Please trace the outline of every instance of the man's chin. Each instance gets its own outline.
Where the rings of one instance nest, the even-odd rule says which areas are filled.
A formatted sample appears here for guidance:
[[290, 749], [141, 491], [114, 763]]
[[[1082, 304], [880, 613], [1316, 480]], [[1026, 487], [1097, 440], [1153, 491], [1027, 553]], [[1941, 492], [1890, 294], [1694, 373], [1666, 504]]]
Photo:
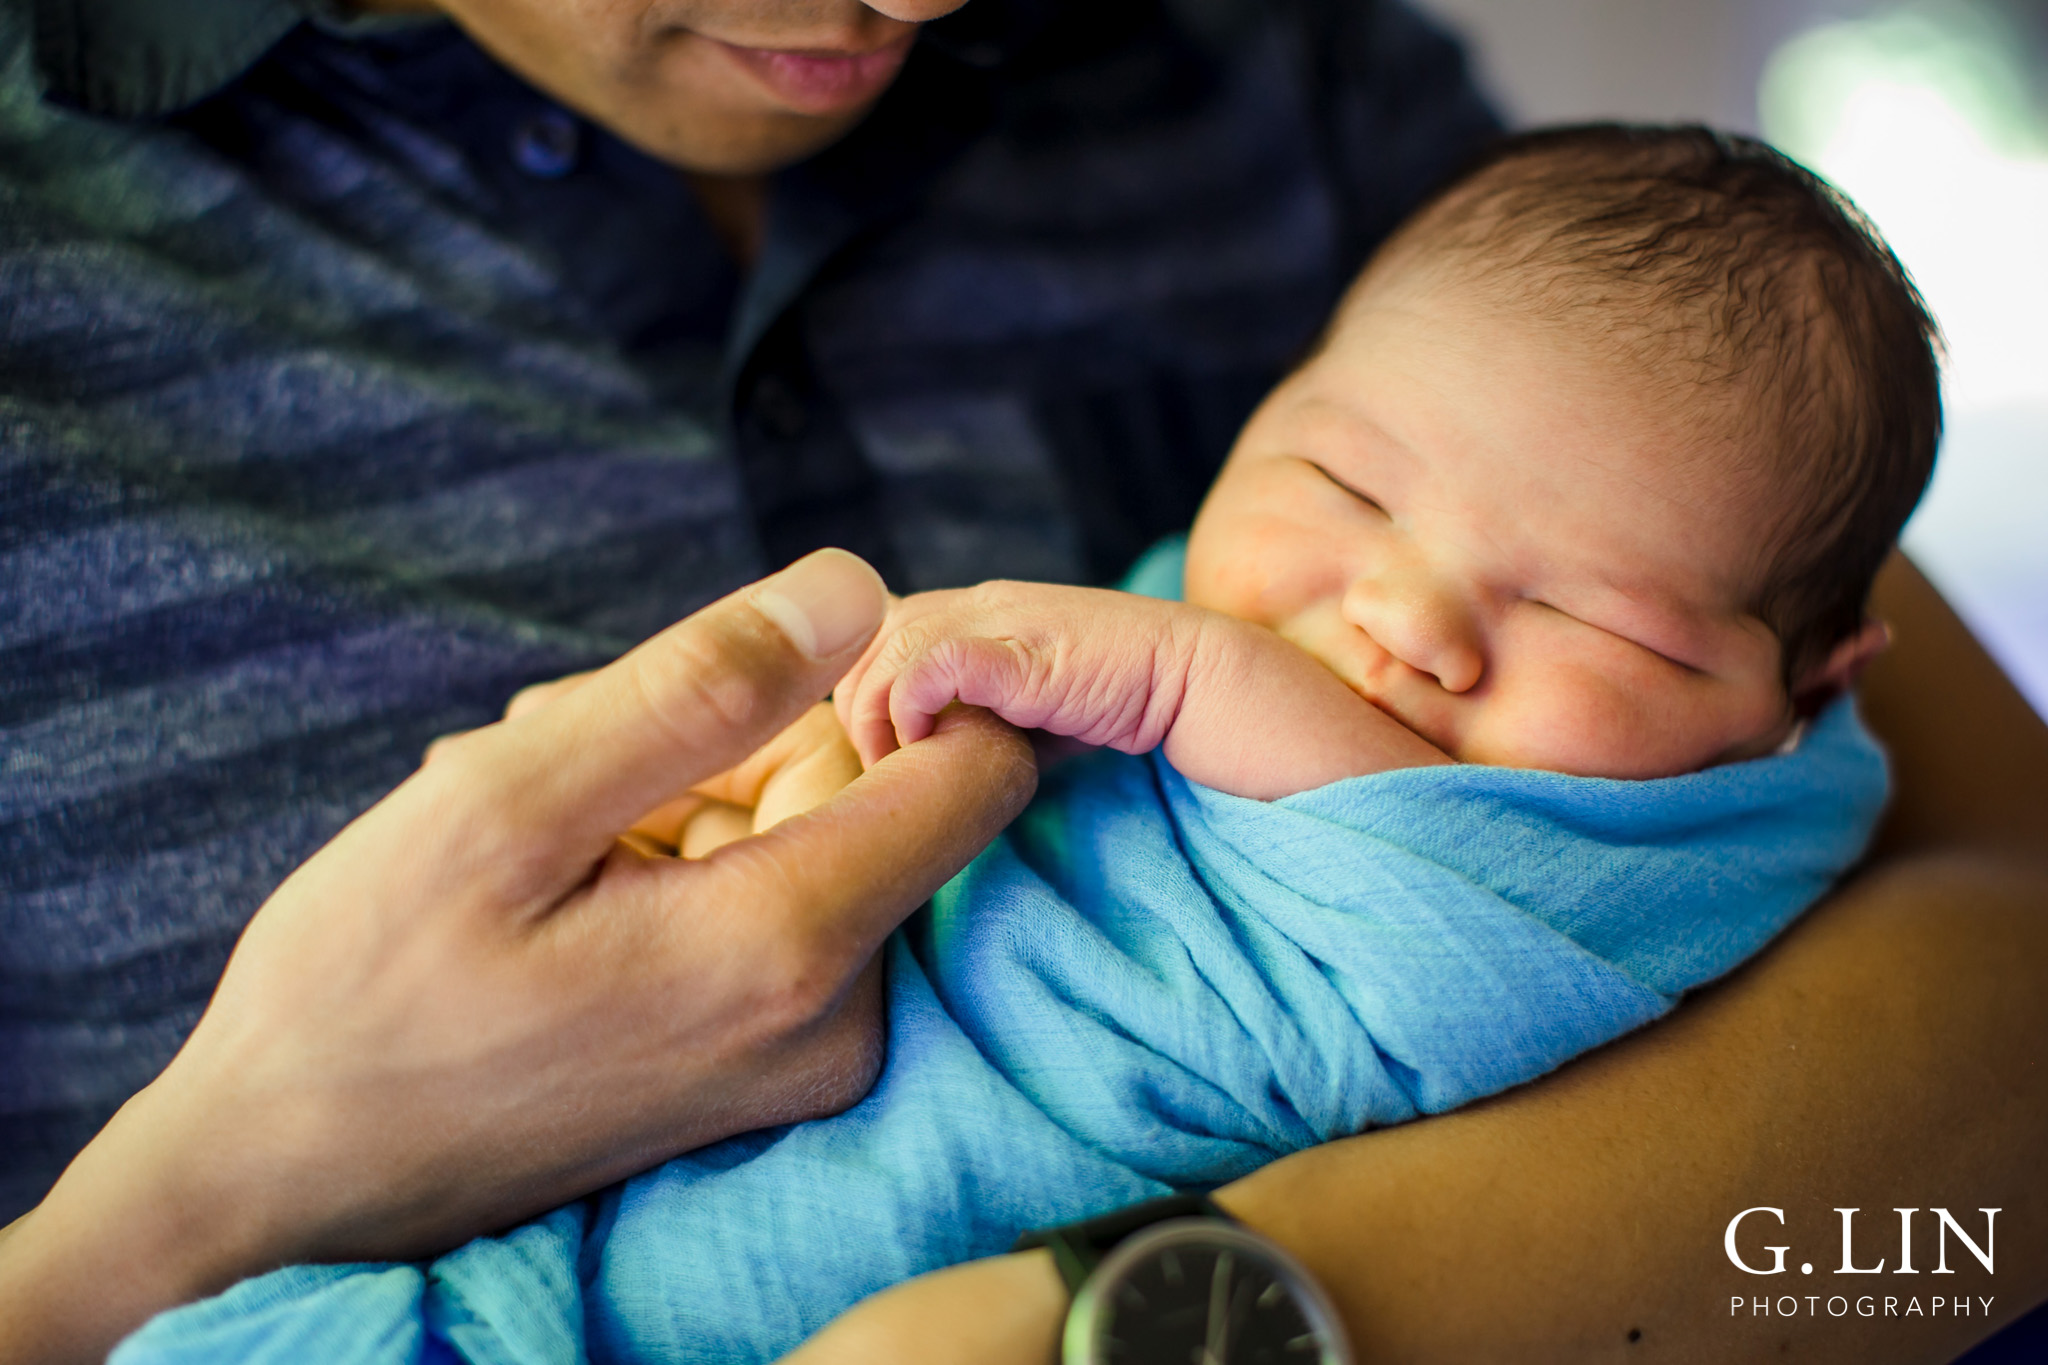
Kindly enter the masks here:
[[769, 175], [810, 158], [839, 141], [859, 123], [865, 109], [828, 118], [778, 110], [693, 120], [685, 126], [638, 129], [623, 121], [613, 127], [643, 152], [688, 174], [740, 178]]

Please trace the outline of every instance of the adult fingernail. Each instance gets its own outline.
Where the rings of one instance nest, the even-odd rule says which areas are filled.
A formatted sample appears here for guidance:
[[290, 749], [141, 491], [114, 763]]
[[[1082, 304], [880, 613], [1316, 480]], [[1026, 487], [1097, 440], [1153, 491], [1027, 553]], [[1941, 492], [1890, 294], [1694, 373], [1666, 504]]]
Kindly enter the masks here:
[[753, 592], [753, 602], [807, 658], [816, 660], [835, 656], [874, 634], [886, 609], [886, 590], [879, 575], [863, 560], [843, 549], [818, 550], [765, 581]]

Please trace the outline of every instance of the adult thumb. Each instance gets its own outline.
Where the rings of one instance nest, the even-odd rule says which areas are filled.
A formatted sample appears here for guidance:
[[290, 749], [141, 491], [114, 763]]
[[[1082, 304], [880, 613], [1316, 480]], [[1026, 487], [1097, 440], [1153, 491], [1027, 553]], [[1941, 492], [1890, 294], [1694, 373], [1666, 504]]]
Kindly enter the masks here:
[[807, 556], [779, 573], [721, 599], [647, 641], [547, 705], [478, 731], [455, 743], [496, 794], [498, 826], [527, 850], [583, 866], [601, 856], [636, 819], [699, 782], [736, 765], [827, 693], [879, 628], [887, 604], [883, 581], [863, 560], [844, 550], [826, 549]]

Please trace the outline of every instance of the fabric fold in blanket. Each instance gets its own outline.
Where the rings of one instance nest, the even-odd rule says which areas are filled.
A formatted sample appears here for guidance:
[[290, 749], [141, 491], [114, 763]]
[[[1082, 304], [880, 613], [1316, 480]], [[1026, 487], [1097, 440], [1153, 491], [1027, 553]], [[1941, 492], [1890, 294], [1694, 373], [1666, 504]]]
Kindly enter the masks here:
[[1021, 1229], [1077, 1218], [1172, 1188], [1208, 1188], [1321, 1141], [1447, 1109], [1528, 1080], [1667, 1011], [1683, 991], [1718, 976], [1761, 947], [1860, 855], [1886, 795], [1884, 759], [1846, 700], [1825, 711], [1793, 752], [1662, 781], [1622, 782], [1462, 765], [1357, 778], [1267, 804], [1191, 785], [1160, 759], [1099, 755], [1053, 772], [1027, 813], [888, 945], [889, 1057], [874, 1092], [840, 1117], [732, 1138], [501, 1237], [475, 1241], [428, 1266], [293, 1267], [158, 1318], [116, 1351], [116, 1365], [216, 1362], [608, 1361], [751, 1362], [775, 1359], [856, 1300], [920, 1271], [1003, 1250]]

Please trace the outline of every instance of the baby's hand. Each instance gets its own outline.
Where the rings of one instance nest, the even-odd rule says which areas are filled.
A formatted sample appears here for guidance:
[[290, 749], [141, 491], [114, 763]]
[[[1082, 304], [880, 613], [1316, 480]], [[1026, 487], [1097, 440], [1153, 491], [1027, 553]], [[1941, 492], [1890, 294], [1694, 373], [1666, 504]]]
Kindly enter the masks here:
[[1174, 723], [1209, 612], [1107, 590], [1015, 582], [994, 582], [967, 589], [920, 594], [897, 603], [875, 641], [834, 692], [840, 718], [864, 764], [930, 735], [937, 714], [954, 701], [985, 707], [1016, 726], [1135, 754], [1164, 742]]
[[936, 714], [955, 701], [987, 708], [1018, 727], [1136, 754], [1160, 747], [1175, 769], [1197, 782], [1241, 796], [1270, 800], [1348, 777], [1451, 760], [1357, 694], [1314, 658], [1263, 627], [1197, 607], [1113, 591], [997, 581], [968, 589], [922, 594], [897, 603], [880, 633], [834, 693], [839, 716], [864, 764], [930, 735]]

